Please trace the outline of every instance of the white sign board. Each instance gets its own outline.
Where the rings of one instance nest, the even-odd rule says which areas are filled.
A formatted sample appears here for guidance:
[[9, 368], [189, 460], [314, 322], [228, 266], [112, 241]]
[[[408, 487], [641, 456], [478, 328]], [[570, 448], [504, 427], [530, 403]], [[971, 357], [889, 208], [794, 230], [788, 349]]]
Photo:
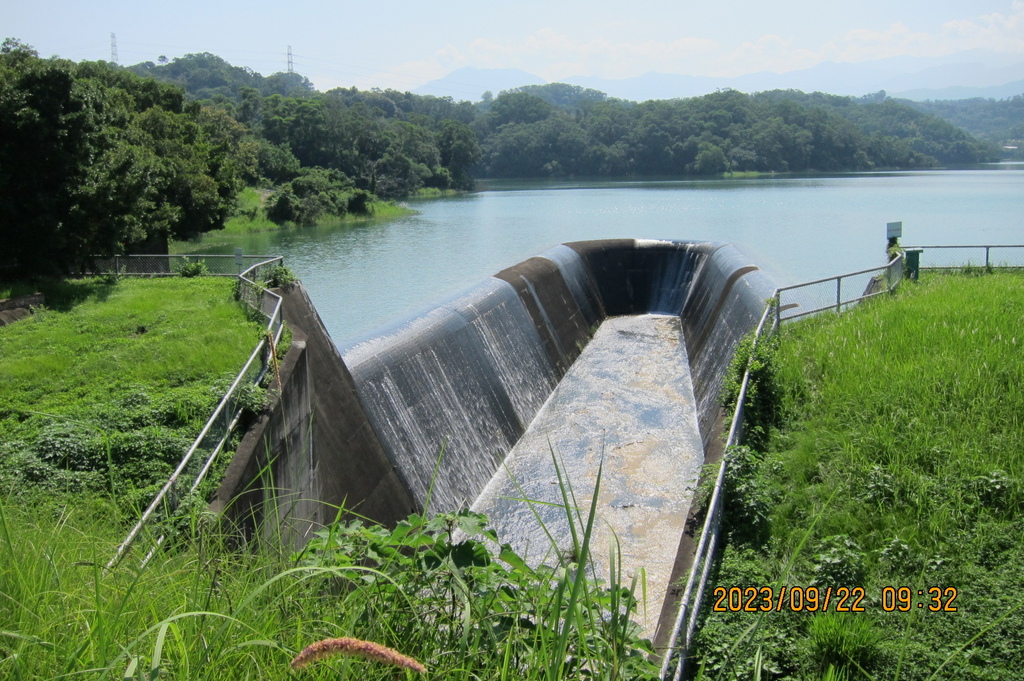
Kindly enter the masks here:
[[887, 239], [902, 238], [902, 224], [901, 220], [896, 222], [891, 222], [887, 223]]

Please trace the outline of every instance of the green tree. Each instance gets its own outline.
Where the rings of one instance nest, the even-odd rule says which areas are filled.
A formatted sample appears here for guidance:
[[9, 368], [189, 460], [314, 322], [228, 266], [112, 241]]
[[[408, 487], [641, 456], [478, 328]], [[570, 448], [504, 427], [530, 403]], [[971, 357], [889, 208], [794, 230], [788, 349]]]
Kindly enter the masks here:
[[473, 185], [471, 170], [481, 159], [482, 153], [476, 135], [467, 124], [455, 120], [447, 119], [441, 121], [436, 132], [438, 149], [441, 166], [447, 169], [450, 174], [452, 187], [462, 189], [471, 189]]
[[240, 149], [241, 126], [221, 113], [186, 104], [180, 90], [136, 77], [109, 64], [38, 58], [27, 46], [8, 40], [0, 51], [0, 237], [6, 245], [5, 258], [27, 272], [68, 271], [87, 264], [91, 256], [108, 254], [144, 243], [165, 243], [168, 236], [180, 237], [222, 226], [248, 162]]
[[728, 161], [724, 151], [718, 146], [709, 142], [699, 142], [698, 151], [693, 166], [693, 170], [696, 174], [703, 175], [711, 175], [723, 173], [728, 169]]

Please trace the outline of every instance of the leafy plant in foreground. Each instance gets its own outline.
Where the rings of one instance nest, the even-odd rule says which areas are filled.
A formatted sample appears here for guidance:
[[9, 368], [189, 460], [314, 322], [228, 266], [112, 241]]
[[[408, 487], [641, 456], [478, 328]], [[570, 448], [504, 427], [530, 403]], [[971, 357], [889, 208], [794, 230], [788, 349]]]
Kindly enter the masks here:
[[636, 604], [630, 590], [619, 586], [604, 587], [585, 575], [585, 561], [532, 568], [507, 545], [500, 545], [484, 516], [465, 510], [428, 517], [414, 514], [391, 530], [359, 520], [340, 521], [321, 531], [295, 559], [301, 567], [332, 569], [331, 576], [319, 583], [327, 608], [333, 599], [344, 598], [347, 616], [336, 628], [396, 648], [428, 664], [433, 673], [500, 674], [500, 678], [561, 678], [583, 674], [604, 678], [650, 678], [656, 671], [645, 655], [651, 651], [627, 617]]

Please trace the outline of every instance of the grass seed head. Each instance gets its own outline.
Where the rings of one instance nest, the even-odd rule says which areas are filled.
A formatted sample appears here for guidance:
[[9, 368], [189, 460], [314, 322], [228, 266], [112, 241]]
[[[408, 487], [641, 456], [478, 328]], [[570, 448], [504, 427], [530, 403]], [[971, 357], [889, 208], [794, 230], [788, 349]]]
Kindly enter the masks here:
[[380, 644], [349, 637], [341, 637], [322, 640], [308, 646], [304, 649], [292, 661], [290, 666], [294, 669], [300, 669], [313, 662], [336, 655], [354, 656], [412, 670], [421, 673], [426, 673], [426, 668], [418, 661]]

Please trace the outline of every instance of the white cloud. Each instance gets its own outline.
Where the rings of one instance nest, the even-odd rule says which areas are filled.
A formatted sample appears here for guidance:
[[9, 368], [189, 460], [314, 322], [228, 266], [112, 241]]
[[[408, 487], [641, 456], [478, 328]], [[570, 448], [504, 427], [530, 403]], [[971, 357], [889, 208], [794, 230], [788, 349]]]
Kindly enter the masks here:
[[945, 23], [935, 32], [914, 30], [905, 23], [896, 22], [883, 29], [869, 28], [856, 28], [818, 45], [799, 46], [792, 39], [772, 34], [742, 44], [721, 59], [717, 68], [709, 69], [708, 75], [732, 76], [758, 71], [784, 72], [808, 68], [825, 61], [846, 62], [864, 62], [899, 56], [931, 57], [942, 56], [973, 49], [982, 49], [1024, 56], [1024, 1], [1015, 0], [1008, 14], [995, 13]]
[[971, 18], [945, 22], [937, 32], [931, 33], [913, 30], [903, 23], [896, 23], [883, 30], [857, 29], [847, 32], [840, 41], [823, 46], [823, 56], [839, 61], [855, 62], [879, 59], [895, 56], [942, 56], [973, 49], [983, 49], [998, 52], [1024, 54], [1024, 2], [1014, 0], [1009, 14], [994, 13]]
[[962, 45], [961, 49], [984, 48], [996, 51], [1009, 53], [1024, 52], [1024, 2], [1016, 0], [1012, 3], [1010, 14], [994, 13], [978, 17], [973, 20], [962, 20], [947, 22], [943, 28], [949, 39]]
[[759, 71], [784, 72], [812, 66], [822, 60], [819, 53], [794, 46], [794, 41], [775, 34], [767, 34], [753, 41], [745, 42], [719, 60], [717, 65], [707, 75], [730, 77]]

